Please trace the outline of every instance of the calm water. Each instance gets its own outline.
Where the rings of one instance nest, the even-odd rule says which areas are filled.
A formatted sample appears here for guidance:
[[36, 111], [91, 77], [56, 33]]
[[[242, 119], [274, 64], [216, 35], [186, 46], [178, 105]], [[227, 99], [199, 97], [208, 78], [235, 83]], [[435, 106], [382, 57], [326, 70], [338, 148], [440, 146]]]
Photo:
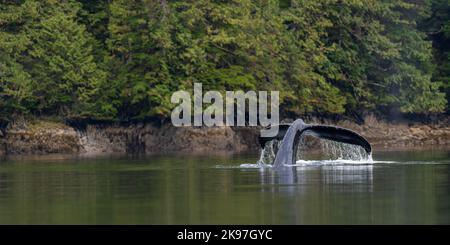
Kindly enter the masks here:
[[258, 156], [190, 157], [183, 156], [157, 157], [54, 157], [0, 160], [0, 224], [7, 224], [450, 224], [450, 152], [427, 151], [423, 152], [394, 152], [374, 154], [375, 164], [351, 164], [341, 163], [317, 164], [287, 168], [279, 172], [269, 168], [263, 169], [239, 165], [256, 162]]

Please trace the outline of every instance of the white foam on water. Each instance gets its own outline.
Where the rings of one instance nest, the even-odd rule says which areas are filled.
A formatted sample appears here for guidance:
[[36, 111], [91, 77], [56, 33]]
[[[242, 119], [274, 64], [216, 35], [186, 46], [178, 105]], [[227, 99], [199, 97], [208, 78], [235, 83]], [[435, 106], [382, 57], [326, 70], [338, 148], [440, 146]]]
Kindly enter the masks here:
[[247, 169], [251, 169], [268, 168], [272, 168], [273, 166], [268, 164], [250, 163], [243, 163], [245, 164], [235, 165], [216, 165], [215, 168], [222, 169], [238, 169], [242, 168]]
[[297, 160], [295, 165], [291, 165], [285, 164], [285, 166], [296, 166], [315, 165], [344, 165], [342, 164], [349, 165], [369, 165], [373, 164], [373, 160], [356, 160], [342, 159], [339, 159], [335, 160]]
[[[379, 164], [417, 164], [417, 162], [409, 162], [387, 161], [377, 161], [357, 160], [340, 159], [336, 160], [300, 160], [296, 161], [296, 164], [284, 164], [285, 167], [307, 167], [328, 166], [361, 166]], [[220, 169], [263, 169], [267, 168], [269, 169], [274, 167], [270, 164], [248, 163], [244, 163], [239, 165], [216, 165], [215, 168]]]
[[246, 163], [248, 164], [243, 164], [239, 165], [239, 168], [271, 168], [274, 166], [267, 164], [259, 164], [261, 163], [254, 164]]
[[[360, 166], [378, 164], [400, 163], [395, 161], [374, 161], [371, 154], [367, 154], [363, 148], [359, 146], [326, 140], [321, 140], [322, 157], [326, 160], [303, 160], [302, 158], [307, 157], [307, 148], [305, 147], [303, 139], [301, 139], [296, 158], [298, 159], [295, 164], [284, 164], [284, 166], [289, 167], [321, 166]], [[265, 148], [261, 151], [260, 157], [256, 163], [245, 163], [237, 166], [235, 165], [217, 165], [216, 168], [224, 168], [257, 169], [272, 168], [272, 165], [281, 142], [277, 140], [266, 142]]]

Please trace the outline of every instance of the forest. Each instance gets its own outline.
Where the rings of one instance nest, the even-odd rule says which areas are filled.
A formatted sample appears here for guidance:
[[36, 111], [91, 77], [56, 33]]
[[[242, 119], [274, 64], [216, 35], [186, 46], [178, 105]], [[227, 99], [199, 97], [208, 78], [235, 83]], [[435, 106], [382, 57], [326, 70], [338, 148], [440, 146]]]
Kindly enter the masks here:
[[450, 0], [157, 0], [0, 0], [0, 121], [10, 121], [17, 117], [47, 117], [63, 119], [78, 118], [122, 121], [155, 119], [166, 120], [175, 106], [170, 101], [171, 93], [181, 89], [191, 91], [194, 83], [201, 82], [204, 90], [251, 90], [280, 91], [280, 113], [286, 117], [309, 115], [342, 115], [357, 118], [367, 113], [382, 115], [396, 113], [424, 115], [449, 113], [448, 102], [450, 98]]

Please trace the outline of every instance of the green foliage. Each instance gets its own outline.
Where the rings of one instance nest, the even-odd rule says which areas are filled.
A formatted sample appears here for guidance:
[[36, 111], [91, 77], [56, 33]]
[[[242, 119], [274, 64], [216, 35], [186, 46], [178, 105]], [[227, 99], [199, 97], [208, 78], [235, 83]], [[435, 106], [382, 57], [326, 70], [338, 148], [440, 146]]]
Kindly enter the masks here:
[[417, 30], [416, 23], [425, 17], [426, 6], [407, 1], [380, 1], [375, 0], [366, 2], [354, 1], [344, 1], [343, 5], [332, 8], [330, 13], [333, 25], [328, 31], [327, 42], [337, 48], [329, 54], [332, 63], [330, 67], [331, 75], [328, 80], [346, 92], [351, 102], [346, 106], [351, 110], [380, 110], [384, 112], [394, 109], [404, 112], [412, 112], [421, 113], [442, 111], [446, 105], [446, 101], [439, 91], [440, 84], [431, 80], [432, 68], [432, 63], [431, 43], [426, 40], [425, 34]]
[[[26, 113], [29, 109], [27, 106], [31, 99], [30, 77], [28, 73], [24, 71], [23, 66], [16, 61], [20, 57], [20, 53], [24, 51], [29, 43], [27, 36], [20, 30], [23, 25], [24, 20], [25, 10], [14, 4], [1, 4], [0, 7], [0, 89], [0, 119], [9, 119], [15, 114]], [[28, 5], [28, 9], [32, 9], [33, 5]]]
[[1, 69], [3, 73], [1, 77], [2, 84], [1, 89], [5, 95], [1, 98], [8, 106], [35, 113], [65, 116], [82, 113], [92, 113], [98, 109], [91, 104], [98, 102], [93, 97], [105, 81], [106, 73], [97, 67], [92, 54], [91, 38], [84, 26], [76, 22], [76, 15], [79, 8], [79, 3], [71, 1], [49, 1], [26, 1], [22, 4], [2, 4], [2, 14], [0, 23], [2, 23], [0, 47], [2, 59]]
[[84, 27], [75, 21], [77, 10], [77, 5], [69, 3], [65, 4], [55, 3], [56, 4], [48, 3], [39, 6], [40, 10], [40, 14], [36, 21], [27, 26], [29, 28], [28, 35], [32, 43], [28, 51], [29, 57], [24, 62], [27, 66], [34, 67], [28, 71], [33, 79], [33, 88], [37, 101], [37, 110], [44, 112], [57, 112], [63, 115], [68, 115], [72, 112], [84, 112], [84, 108], [89, 101], [91, 96], [99, 87], [105, 78], [105, 74], [98, 68], [92, 54], [92, 48], [89, 43], [89, 36]]
[[447, 101], [450, 100], [450, 1], [446, 0], [430, 0], [431, 14], [427, 19], [423, 21], [421, 29], [427, 33], [432, 38], [434, 49], [434, 61], [436, 68], [433, 76], [434, 80], [442, 82], [443, 86], [443, 91], [446, 93]]
[[203, 0], [189, 1], [167, 0], [111, 0], [92, 1], [82, 0], [10, 1], [2, 0], [0, 6], [0, 119], [17, 114], [57, 115], [63, 117], [88, 117], [100, 119], [143, 119], [151, 117], [167, 118], [175, 105], [170, 103], [170, 94], [180, 89], [191, 89], [194, 82], [202, 82], [205, 90], [280, 90], [282, 113], [294, 116], [310, 113], [337, 114], [371, 111], [384, 113], [393, 109], [401, 112], [424, 113], [442, 112], [446, 106], [445, 91], [450, 99], [450, 49], [448, 45], [450, 36], [449, 0], [256, 0]]

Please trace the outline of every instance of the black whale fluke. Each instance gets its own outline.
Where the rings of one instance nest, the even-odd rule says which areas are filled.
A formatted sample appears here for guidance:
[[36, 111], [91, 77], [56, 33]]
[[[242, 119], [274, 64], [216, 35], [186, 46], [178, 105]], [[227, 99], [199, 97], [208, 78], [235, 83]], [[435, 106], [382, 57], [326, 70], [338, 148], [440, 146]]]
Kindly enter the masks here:
[[319, 138], [361, 146], [369, 155], [371, 152], [371, 146], [365, 138], [351, 130], [335, 126], [312, 124], [306, 124], [300, 118], [291, 124], [284, 124], [276, 125], [279, 127], [278, 134], [273, 137], [260, 137], [259, 141], [262, 149], [267, 142], [276, 139], [282, 141], [273, 163], [274, 167], [283, 165], [283, 163], [288, 164], [295, 164], [296, 159], [295, 159], [297, 147], [300, 139], [303, 134], [311, 135]]

